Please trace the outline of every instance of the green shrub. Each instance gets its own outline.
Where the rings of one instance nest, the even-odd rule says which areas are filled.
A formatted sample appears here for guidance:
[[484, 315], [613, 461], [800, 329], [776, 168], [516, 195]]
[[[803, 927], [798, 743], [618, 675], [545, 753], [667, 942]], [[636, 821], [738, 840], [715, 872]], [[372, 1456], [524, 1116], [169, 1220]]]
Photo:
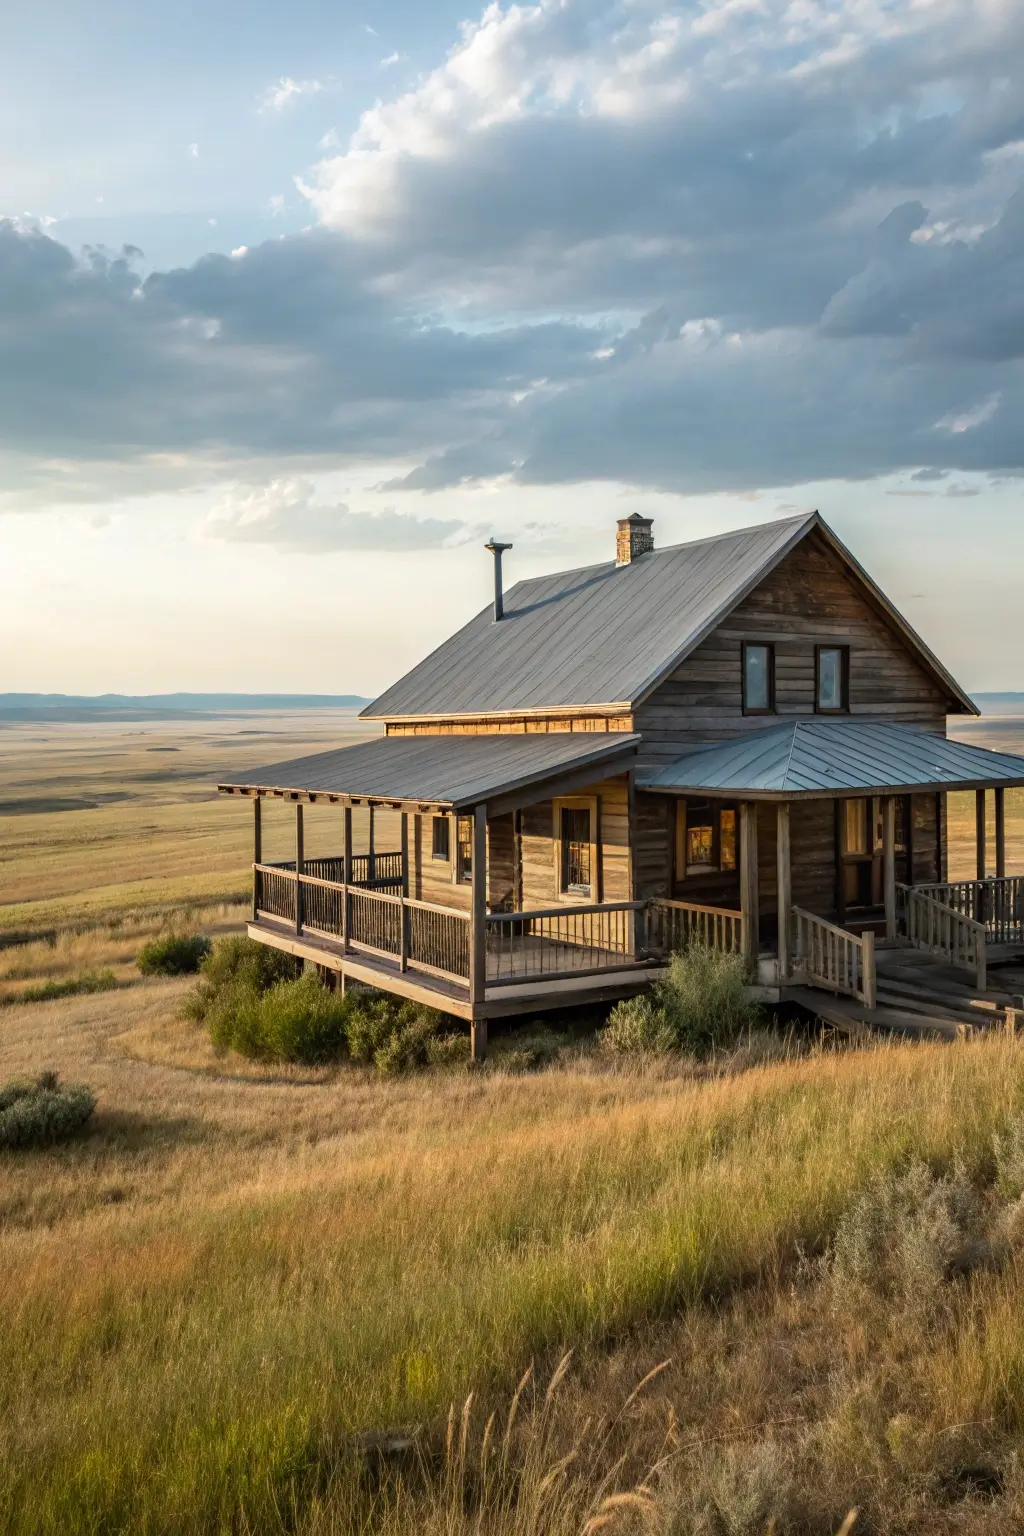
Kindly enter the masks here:
[[181, 975], [196, 973], [211, 951], [211, 941], [203, 935], [169, 935], [149, 941], [140, 952], [136, 962], [138, 970], [144, 975]]
[[610, 1013], [607, 1026], [598, 1037], [602, 1049], [611, 1053], [634, 1055], [664, 1053], [675, 1048], [677, 1041], [662, 1008], [657, 1005], [650, 994], [641, 994], [618, 1002]]
[[674, 1050], [702, 1051], [729, 1046], [760, 1020], [760, 1009], [748, 996], [744, 963], [741, 957], [694, 943], [682, 954], [673, 955], [667, 976], [655, 983], [650, 993], [620, 1002], [611, 1012], [607, 1027], [599, 1037], [602, 1048], [618, 1053], [635, 1054]]
[[427, 1041], [426, 1050], [427, 1061], [430, 1068], [447, 1069], [467, 1066], [471, 1058], [471, 1040], [468, 1033], [451, 1033], [442, 1035], [434, 1035]]
[[370, 999], [356, 993], [352, 998], [353, 1006], [348, 1018], [348, 1049], [350, 1059], [356, 1064], [373, 1065], [380, 1076], [393, 1076], [431, 1064], [431, 1050], [438, 1038], [443, 1017], [438, 1011], [409, 1002], [400, 1003], [387, 996]]
[[520, 1074], [538, 1070], [550, 1065], [557, 1059], [562, 1049], [568, 1042], [568, 1037], [558, 1033], [542, 1024], [536, 1024], [493, 1042], [489, 1052], [489, 1059], [493, 1067], [511, 1074]]
[[14, 1080], [0, 1088], [0, 1148], [13, 1149], [51, 1145], [69, 1138], [89, 1120], [95, 1108], [93, 1095], [86, 1085], [60, 1085], [57, 1074], [48, 1072], [33, 1080]]
[[322, 986], [314, 973], [291, 980], [281, 980], [264, 992], [238, 982], [227, 988], [210, 1010], [208, 1017], [213, 1044], [220, 1049], [233, 1049], [250, 1058], [268, 1062], [322, 1064], [345, 1055], [347, 1042], [347, 1018], [351, 1005], [348, 1000]]
[[221, 1010], [235, 991], [265, 992], [282, 980], [294, 980], [302, 974], [302, 962], [293, 956], [242, 936], [231, 936], [218, 941], [202, 962], [200, 982], [185, 1003], [186, 1015], [200, 1022], [207, 1021], [212, 1013]]
[[78, 977], [60, 981], [49, 981], [26, 988], [14, 1001], [26, 1003], [46, 1001], [79, 995], [86, 995], [114, 989], [119, 985], [112, 970], [107, 968], [101, 971], [86, 973]]

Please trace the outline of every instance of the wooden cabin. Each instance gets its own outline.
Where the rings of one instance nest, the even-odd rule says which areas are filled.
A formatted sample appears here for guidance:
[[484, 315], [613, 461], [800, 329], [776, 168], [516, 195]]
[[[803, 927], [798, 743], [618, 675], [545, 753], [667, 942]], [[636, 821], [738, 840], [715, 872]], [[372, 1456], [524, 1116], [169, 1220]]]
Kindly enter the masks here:
[[[927, 957], [971, 992], [986, 993], [990, 964], [1024, 955], [1024, 883], [1005, 874], [1005, 789], [1024, 784], [1024, 759], [948, 740], [946, 717], [979, 713], [969, 697], [816, 512], [661, 550], [654, 548], [652, 520], [634, 515], [618, 523], [614, 560], [502, 587], [502, 545], [492, 544], [496, 599], [362, 712], [383, 731], [374, 741], [260, 769], [219, 788], [254, 800], [253, 936], [349, 977], [432, 1003], [471, 1022], [477, 1055], [485, 1051], [487, 1019], [629, 995], [694, 938], [743, 953], [752, 981], [770, 1001], [786, 997], [867, 1020], [880, 1017], [878, 947]], [[978, 879], [949, 884], [946, 795], [967, 788], [978, 795]], [[295, 860], [270, 864], [262, 859], [262, 804], [270, 798], [295, 806]], [[302, 807], [312, 801], [337, 808], [337, 841], [327, 857], [305, 858]], [[991, 869], [985, 842], [985, 794], [994, 790], [997, 834]], [[373, 829], [390, 812], [398, 833], [385, 849]], [[353, 817], [371, 829], [357, 850]]]

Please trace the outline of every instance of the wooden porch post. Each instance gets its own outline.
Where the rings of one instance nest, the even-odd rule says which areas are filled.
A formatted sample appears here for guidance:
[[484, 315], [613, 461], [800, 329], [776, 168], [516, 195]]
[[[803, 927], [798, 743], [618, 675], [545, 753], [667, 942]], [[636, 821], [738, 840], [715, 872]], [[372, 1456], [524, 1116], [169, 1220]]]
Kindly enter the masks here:
[[998, 786], [995, 790], [995, 814], [996, 858], [995, 874], [998, 879], [1004, 879], [1006, 875], [1006, 830], [1005, 807], [1005, 789]]
[[262, 797], [257, 794], [253, 802], [253, 859], [252, 920], [256, 921], [258, 916], [260, 892], [260, 875], [256, 866], [262, 864]]
[[976, 829], [977, 851], [977, 880], [985, 880], [987, 873], [987, 845], [986, 791], [980, 788], [976, 793]]
[[897, 936], [897, 906], [895, 845], [896, 823], [896, 799], [890, 795], [882, 798], [883, 868], [883, 880], [886, 938], [892, 942]]
[[408, 968], [409, 946], [409, 910], [406, 904], [409, 894], [409, 854], [408, 813], [403, 810], [401, 816], [402, 905], [401, 913], [400, 971], [405, 972]]
[[368, 843], [368, 866], [367, 873], [368, 883], [372, 889], [376, 876], [375, 845], [375, 809], [372, 803], [369, 807]]
[[480, 1062], [486, 1057], [487, 1043], [487, 1020], [482, 1014], [486, 989], [486, 971], [487, 817], [486, 804], [477, 804], [474, 809], [471, 872], [470, 971], [471, 1036], [472, 1058]]
[[352, 876], [353, 827], [351, 806], [345, 806], [344, 813], [343, 876], [344, 892], [342, 902], [342, 941], [343, 953], [347, 953], [349, 948], [350, 910], [349, 888], [351, 884]]
[[757, 811], [757, 803], [743, 802], [740, 807], [741, 875], [741, 911], [743, 923], [743, 956], [749, 969], [755, 970], [759, 954], [759, 889]]
[[301, 877], [304, 872], [304, 826], [303, 805], [301, 801], [295, 801], [295, 843], [296, 853], [295, 857], [296, 871], [295, 902], [295, 930], [298, 935], [302, 932], [302, 894]]
[[778, 972], [780, 981], [784, 982], [789, 979], [791, 968], [791, 950], [790, 935], [792, 896], [791, 839], [791, 809], [789, 803], [780, 802], [777, 807], [777, 877], [778, 899]]

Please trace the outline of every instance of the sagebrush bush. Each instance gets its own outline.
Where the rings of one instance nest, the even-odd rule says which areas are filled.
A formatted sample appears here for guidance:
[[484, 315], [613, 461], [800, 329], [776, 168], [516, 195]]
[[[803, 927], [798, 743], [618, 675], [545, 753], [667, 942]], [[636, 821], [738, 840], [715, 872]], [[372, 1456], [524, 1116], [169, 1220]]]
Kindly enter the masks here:
[[904, 1172], [876, 1179], [867, 1190], [855, 1198], [838, 1225], [833, 1244], [831, 1264], [833, 1282], [840, 1295], [861, 1287], [925, 1308], [935, 1298], [944, 1280], [973, 1268], [987, 1253], [986, 1230], [990, 1222], [983, 1201], [964, 1171], [957, 1167], [949, 1174], [938, 1178], [926, 1164], [916, 1160]]
[[264, 992], [281, 980], [293, 980], [302, 974], [302, 962], [293, 956], [242, 936], [235, 935], [219, 940], [202, 962], [200, 982], [186, 1001], [186, 1015], [200, 1022], [207, 1021], [211, 1012], [220, 1007], [235, 988]]
[[743, 957], [694, 943], [684, 953], [672, 955], [667, 976], [655, 983], [650, 992], [617, 1004], [599, 1040], [603, 1048], [620, 1053], [666, 1052], [673, 1049], [699, 1051], [729, 1046], [760, 1020], [760, 1008], [749, 998]]
[[18, 1149], [51, 1145], [68, 1139], [84, 1126], [94, 1112], [95, 1102], [89, 1087], [79, 1084], [61, 1085], [57, 1073], [47, 1072], [32, 1080], [14, 1080], [0, 1087], [0, 1149]]
[[356, 993], [348, 1022], [348, 1048], [350, 1059], [356, 1064], [373, 1065], [380, 1076], [393, 1076], [431, 1064], [431, 1051], [437, 1047], [444, 1015], [435, 1010], [384, 996], [368, 1000]]
[[141, 949], [136, 962], [138, 970], [144, 975], [180, 975], [197, 973], [211, 951], [211, 941], [203, 935], [167, 935], [150, 941]]

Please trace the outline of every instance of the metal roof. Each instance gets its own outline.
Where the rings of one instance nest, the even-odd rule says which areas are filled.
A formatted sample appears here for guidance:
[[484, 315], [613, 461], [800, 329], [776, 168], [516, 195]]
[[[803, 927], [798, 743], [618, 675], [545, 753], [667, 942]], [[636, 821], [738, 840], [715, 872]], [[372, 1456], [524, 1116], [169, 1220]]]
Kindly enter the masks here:
[[798, 543], [816, 529], [959, 708], [976, 713], [970, 700], [815, 512], [644, 554], [622, 567], [610, 562], [520, 582], [504, 596], [504, 618], [495, 623], [490, 605], [361, 712], [364, 718], [438, 718], [615, 706], [628, 709], [640, 703]]
[[856, 793], [973, 788], [989, 785], [1024, 785], [1024, 757], [1001, 753], [936, 736], [905, 725], [869, 720], [824, 720], [816, 717], [760, 729], [736, 740], [699, 749], [667, 765], [638, 774], [638, 781], [644, 789], [682, 793], [696, 791], [757, 797], [828, 796]]
[[257, 769], [217, 785], [223, 791], [334, 795], [342, 798], [450, 806], [457, 809], [542, 784], [566, 774], [593, 768], [595, 779], [619, 760], [633, 759], [640, 737], [631, 733], [555, 733], [545, 734], [390, 736]]

